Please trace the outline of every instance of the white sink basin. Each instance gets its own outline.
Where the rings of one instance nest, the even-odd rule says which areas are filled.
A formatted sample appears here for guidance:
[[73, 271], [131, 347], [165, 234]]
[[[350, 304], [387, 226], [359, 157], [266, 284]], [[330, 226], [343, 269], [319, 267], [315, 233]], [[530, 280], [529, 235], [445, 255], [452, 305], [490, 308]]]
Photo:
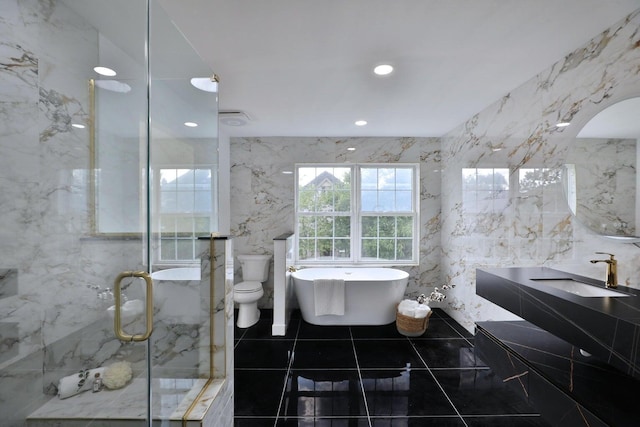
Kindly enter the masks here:
[[579, 296], [584, 297], [627, 297], [632, 295], [620, 292], [615, 290], [584, 283], [568, 278], [551, 279], [543, 278], [538, 279], [530, 279], [541, 285], [547, 286]]

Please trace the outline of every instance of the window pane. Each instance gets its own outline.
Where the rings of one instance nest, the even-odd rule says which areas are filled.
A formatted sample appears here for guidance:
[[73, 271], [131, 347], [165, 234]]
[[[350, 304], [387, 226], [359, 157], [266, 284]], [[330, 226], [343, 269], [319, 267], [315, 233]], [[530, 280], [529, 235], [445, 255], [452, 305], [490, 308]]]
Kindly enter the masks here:
[[382, 212], [386, 212], [395, 211], [395, 191], [379, 191], [378, 196], [378, 204], [376, 207], [375, 211]]
[[315, 217], [299, 217], [299, 225], [298, 232], [301, 237], [315, 237]]
[[316, 196], [316, 191], [300, 191], [298, 198], [298, 212], [315, 212]]
[[411, 191], [397, 191], [396, 194], [396, 202], [395, 211], [412, 211], [412, 195]]
[[377, 240], [369, 239], [365, 239], [363, 240], [362, 241], [362, 250], [361, 250], [363, 259], [364, 258], [375, 259], [377, 258], [377, 245], [378, 241]]
[[396, 171], [396, 190], [411, 190], [413, 187], [413, 169], [409, 168], [397, 168]]
[[330, 239], [318, 239], [317, 242], [318, 252], [317, 256], [322, 259], [323, 258], [331, 258], [333, 253], [332, 248], [332, 240]]
[[412, 237], [413, 231], [413, 217], [397, 217], [397, 237]]
[[376, 210], [377, 202], [377, 191], [367, 191], [361, 191], [361, 210], [363, 211], [372, 212]]
[[317, 217], [317, 237], [333, 237], [333, 217]]
[[379, 237], [395, 237], [395, 217], [379, 217]]
[[369, 168], [361, 168], [360, 174], [361, 176], [361, 190], [375, 190], [378, 188], [377, 183], [377, 169]]
[[396, 259], [401, 260], [411, 260], [413, 257], [413, 243], [411, 239], [399, 239], [397, 242], [397, 252]]
[[299, 256], [301, 260], [307, 260], [315, 258], [315, 240], [311, 239], [302, 239], [302, 237], [299, 241]]
[[350, 227], [351, 217], [335, 217], [335, 237], [348, 237], [351, 235], [350, 231]]
[[337, 190], [334, 194], [335, 201], [334, 204], [336, 212], [349, 212], [351, 208], [351, 204], [350, 199], [351, 195], [350, 190]]
[[378, 237], [378, 218], [369, 216], [367, 217], [363, 217], [362, 220], [361, 232], [363, 237]]
[[383, 240], [379, 240], [379, 259], [391, 260], [395, 259], [395, 240], [385, 239]]
[[378, 171], [378, 189], [385, 190], [395, 190], [395, 168], [379, 168]]
[[335, 242], [335, 257], [338, 258], [350, 258], [351, 254], [350, 253], [350, 240], [348, 239], [336, 239]]

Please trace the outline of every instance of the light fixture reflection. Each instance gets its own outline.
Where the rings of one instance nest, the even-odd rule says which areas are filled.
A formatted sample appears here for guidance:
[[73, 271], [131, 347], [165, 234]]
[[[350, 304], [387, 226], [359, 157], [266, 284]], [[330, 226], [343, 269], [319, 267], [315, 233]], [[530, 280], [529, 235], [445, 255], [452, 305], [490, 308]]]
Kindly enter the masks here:
[[355, 122], [355, 125], [358, 126], [364, 126], [368, 123], [367, 122], [366, 120], [359, 120]]
[[570, 125], [570, 122], [560, 122], [556, 124], [556, 127], [563, 128], [561, 127], [566, 127]]
[[111, 77], [116, 75], [117, 73], [112, 69], [107, 67], [97, 66], [93, 68], [95, 72], [101, 75]]
[[84, 129], [85, 127], [85, 125], [77, 123], [72, 123], [71, 126], [78, 129]]
[[184, 125], [188, 127], [197, 127], [198, 125], [197, 123], [193, 122], [184, 122]]
[[122, 93], [127, 93], [131, 91], [131, 86], [125, 83], [120, 82], [116, 80], [96, 80], [95, 85], [100, 88], [113, 92]]
[[212, 77], [195, 77], [190, 80], [190, 83], [195, 87], [201, 90], [208, 92], [218, 92], [218, 81], [215, 75]]

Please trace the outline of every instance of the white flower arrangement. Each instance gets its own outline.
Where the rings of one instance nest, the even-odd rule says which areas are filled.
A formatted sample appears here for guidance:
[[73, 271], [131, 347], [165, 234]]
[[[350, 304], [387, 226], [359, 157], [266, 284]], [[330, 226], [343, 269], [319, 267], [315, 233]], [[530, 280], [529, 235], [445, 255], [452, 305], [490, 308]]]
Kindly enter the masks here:
[[129, 362], [123, 361], [121, 362], [117, 362], [107, 367], [103, 375], [103, 383], [106, 388], [113, 390], [124, 387], [131, 379], [133, 375], [131, 365]]
[[[434, 290], [430, 294], [428, 298], [423, 294], [419, 295], [417, 299], [419, 303], [423, 304], [427, 301], [432, 302], [440, 302], [446, 299], [446, 295], [440, 291], [439, 287], [435, 287]], [[442, 286], [442, 292], [456, 286], [454, 285], [450, 285], [446, 284]]]

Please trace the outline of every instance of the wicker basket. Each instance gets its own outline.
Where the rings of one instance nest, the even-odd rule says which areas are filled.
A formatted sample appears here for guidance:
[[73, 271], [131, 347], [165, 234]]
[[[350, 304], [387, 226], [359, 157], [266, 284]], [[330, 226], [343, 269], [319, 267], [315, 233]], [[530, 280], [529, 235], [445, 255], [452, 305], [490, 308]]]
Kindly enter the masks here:
[[429, 311], [426, 317], [422, 318], [416, 318], [408, 316], [401, 314], [396, 308], [396, 326], [399, 333], [405, 336], [414, 337], [420, 336], [425, 333], [428, 327], [429, 319], [433, 311]]

